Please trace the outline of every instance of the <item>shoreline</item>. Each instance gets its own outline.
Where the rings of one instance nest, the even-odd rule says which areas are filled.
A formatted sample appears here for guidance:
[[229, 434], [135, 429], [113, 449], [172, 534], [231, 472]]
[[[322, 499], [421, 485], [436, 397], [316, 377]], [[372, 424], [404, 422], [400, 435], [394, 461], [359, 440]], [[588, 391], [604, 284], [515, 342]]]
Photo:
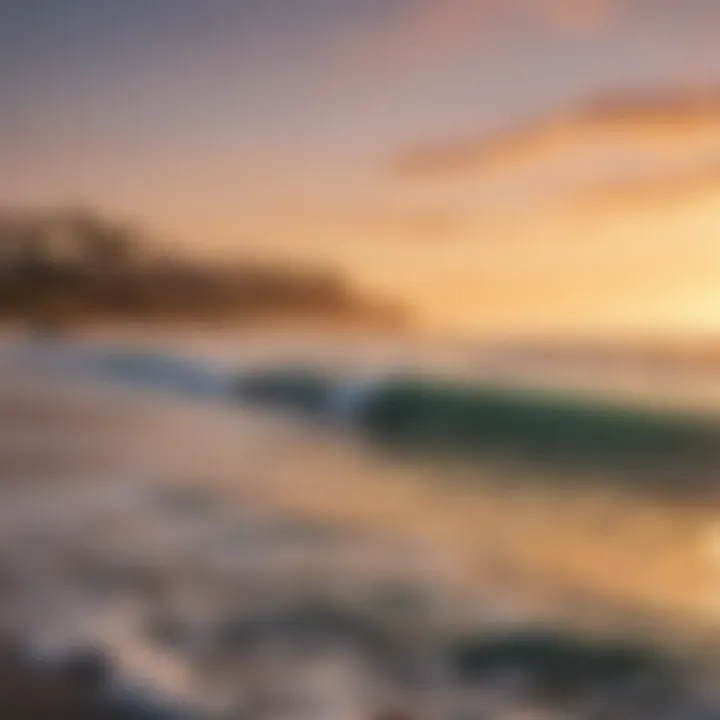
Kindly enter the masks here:
[[[1, 569], [21, 572], [9, 587], [17, 597], [6, 597], [6, 619], [16, 612], [51, 645], [84, 638], [111, 638], [125, 673], [165, 672], [164, 683], [191, 688], [179, 653], [153, 655], [135, 619], [138, 610], [128, 598], [153, 597], [191, 625], [204, 617], [238, 615], [240, 598], [250, 618], [258, 606], [282, 608], [309, 597], [333, 598], [355, 608], [361, 600], [375, 611], [376, 593], [397, 587], [435, 608], [424, 620], [466, 629], [484, 617], [502, 627], [554, 622], [582, 628], [582, 605], [594, 596], [598, 616], [619, 617], [633, 607], [643, 608], [659, 627], [682, 629], [698, 613], [699, 587], [708, 577], [701, 557], [689, 564], [699, 532], [714, 513], [620, 501], [618, 497], [544, 490], [521, 497], [511, 487], [501, 491], [492, 474], [512, 471], [488, 465], [468, 483], [446, 469], [389, 461], [348, 437], [276, 413], [198, 403], [152, 393], [132, 392], [105, 383], [5, 368], [0, 383], [0, 420], [5, 432], [0, 448], [3, 505]], [[40, 563], [30, 574], [22, 548], [34, 549]], [[72, 610], [78, 601], [89, 602], [94, 612]], [[59, 588], [70, 606], [53, 600]], [[643, 550], [655, 544], [652, 558]]]

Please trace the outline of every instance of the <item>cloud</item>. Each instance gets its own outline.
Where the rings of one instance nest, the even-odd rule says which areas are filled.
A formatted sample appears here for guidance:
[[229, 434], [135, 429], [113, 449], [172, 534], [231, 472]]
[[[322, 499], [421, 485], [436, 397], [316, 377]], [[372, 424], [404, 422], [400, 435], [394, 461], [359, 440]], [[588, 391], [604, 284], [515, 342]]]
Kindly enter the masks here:
[[693, 167], [663, 176], [647, 177], [640, 181], [636, 179], [618, 180], [596, 184], [590, 193], [582, 189], [573, 199], [574, 210], [583, 212], [597, 208], [604, 213], [614, 210], [619, 212], [628, 207], [639, 208], [646, 206], [657, 207], [704, 196], [709, 192], [715, 195], [720, 187], [720, 157], [716, 157], [697, 167]]
[[616, 3], [608, 0], [528, 0], [528, 9], [535, 12], [538, 19], [552, 29], [562, 32], [581, 32], [596, 31], [608, 26], [615, 18], [619, 9]]
[[650, 182], [664, 176], [683, 175], [717, 163], [720, 159], [720, 93], [672, 93], [652, 95], [616, 95], [487, 136], [432, 143], [409, 148], [392, 161], [392, 171], [399, 179], [467, 183], [487, 188], [499, 185], [542, 189]]
[[344, 48], [351, 56], [374, 65], [388, 64], [397, 66], [435, 60], [441, 57], [471, 50], [483, 42], [490, 33], [503, 26], [531, 22], [539, 29], [563, 34], [596, 31], [608, 25], [616, 15], [619, 0], [398, 0], [370, 32], [363, 32]]

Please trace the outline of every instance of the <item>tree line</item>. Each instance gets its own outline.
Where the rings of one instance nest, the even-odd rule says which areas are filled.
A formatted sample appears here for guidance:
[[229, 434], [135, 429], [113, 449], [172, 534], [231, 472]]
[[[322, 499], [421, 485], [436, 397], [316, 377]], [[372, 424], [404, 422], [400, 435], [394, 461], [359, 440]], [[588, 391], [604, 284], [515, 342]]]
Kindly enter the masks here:
[[188, 319], [219, 318], [240, 320], [268, 316], [311, 316], [396, 323], [400, 314], [398, 309], [361, 297], [342, 276], [329, 271], [255, 262], [229, 262], [222, 264], [191, 260], [154, 249], [140, 230], [86, 210], [34, 211], [0, 211], [0, 319], [23, 319], [45, 323], [80, 321], [94, 319]]

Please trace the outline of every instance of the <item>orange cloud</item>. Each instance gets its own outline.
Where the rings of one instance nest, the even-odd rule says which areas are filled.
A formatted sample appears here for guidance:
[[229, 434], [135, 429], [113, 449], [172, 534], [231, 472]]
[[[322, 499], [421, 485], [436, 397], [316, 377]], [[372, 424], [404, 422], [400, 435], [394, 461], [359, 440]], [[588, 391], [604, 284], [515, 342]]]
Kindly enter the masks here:
[[412, 176], [456, 175], [470, 172], [474, 174], [508, 168], [518, 168], [550, 159], [557, 153], [567, 153], [581, 144], [587, 144], [610, 137], [615, 141], [629, 140], [644, 145], [662, 147], [698, 137], [698, 133], [720, 136], [720, 95], [684, 98], [672, 96], [645, 97], [619, 96], [599, 101], [580, 108], [487, 137], [456, 140], [435, 143], [413, 148], [401, 155], [395, 164], [397, 171]]
[[652, 178], [613, 181], [599, 184], [593, 188], [591, 193], [581, 190], [573, 199], [573, 205], [576, 211], [587, 211], [596, 208], [605, 214], [612, 211], [622, 211], [630, 207], [637, 208], [644, 206], [661, 206], [688, 198], [699, 197], [709, 191], [716, 191], [720, 186], [720, 162], [716, 159], [703, 166], [665, 176]]
[[704, 173], [720, 164], [720, 93], [641, 95], [621, 95], [603, 99], [569, 111], [489, 136], [429, 144], [404, 151], [393, 163], [393, 172], [400, 178], [417, 180], [468, 181], [485, 189], [500, 185], [532, 191], [652, 183], [664, 177], [680, 177], [697, 172]]

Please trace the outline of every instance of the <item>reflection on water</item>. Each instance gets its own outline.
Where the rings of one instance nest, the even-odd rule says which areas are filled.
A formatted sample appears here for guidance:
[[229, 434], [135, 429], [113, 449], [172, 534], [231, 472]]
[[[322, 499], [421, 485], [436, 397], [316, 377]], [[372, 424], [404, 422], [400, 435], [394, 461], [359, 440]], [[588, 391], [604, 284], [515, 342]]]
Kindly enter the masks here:
[[[35, 368], [7, 368], [0, 389], [2, 500], [0, 507], [0, 582], [4, 631], [24, 637], [36, 665], [60, 667], [71, 648], [103, 647], [115, 665], [103, 687], [103, 702], [127, 706], [134, 688], [148, 707], [170, 702], [200, 717], [321, 718], [508, 718], [534, 707], [537, 717], [701, 718], [714, 716], [711, 686], [717, 606], [714, 506], [707, 499], [621, 491], [590, 467], [584, 483], [559, 482], [549, 469], [487, 457], [465, 464], [375, 452], [349, 433], [279, 412], [185, 401], [188, 396], [218, 397], [234, 388], [232, 378], [201, 364], [146, 356], [64, 353], [56, 346], [54, 356], [33, 354]], [[145, 389], [134, 394], [80, 380], [94, 367]], [[193, 391], [173, 398], [178, 387]]]

